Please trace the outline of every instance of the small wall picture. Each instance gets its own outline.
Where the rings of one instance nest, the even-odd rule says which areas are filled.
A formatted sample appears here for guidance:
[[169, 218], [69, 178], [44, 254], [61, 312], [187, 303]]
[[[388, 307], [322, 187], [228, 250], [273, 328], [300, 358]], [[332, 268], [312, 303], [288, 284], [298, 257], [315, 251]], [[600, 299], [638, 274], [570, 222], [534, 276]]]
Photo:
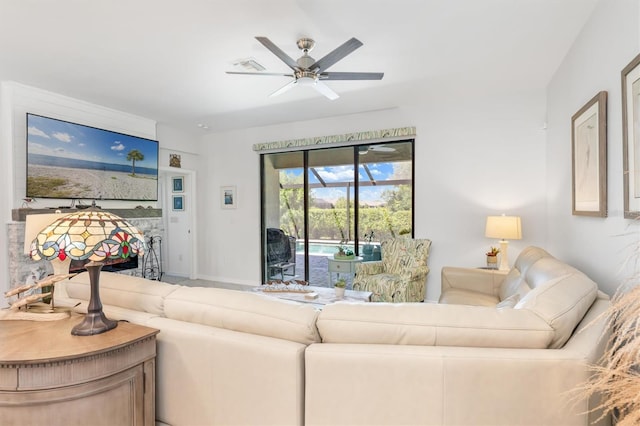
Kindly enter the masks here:
[[184, 196], [182, 195], [174, 195], [173, 197], [172, 195], [173, 205], [173, 210], [176, 211], [183, 211], [184, 209]]
[[178, 154], [170, 154], [169, 165], [172, 167], [180, 168], [181, 166], [181, 156]]
[[177, 177], [172, 177], [172, 191], [175, 192], [184, 192], [184, 178], [181, 176]]
[[221, 189], [221, 207], [224, 209], [232, 209], [236, 208], [237, 202], [236, 198], [237, 198], [236, 190], [236, 186], [222, 186]]

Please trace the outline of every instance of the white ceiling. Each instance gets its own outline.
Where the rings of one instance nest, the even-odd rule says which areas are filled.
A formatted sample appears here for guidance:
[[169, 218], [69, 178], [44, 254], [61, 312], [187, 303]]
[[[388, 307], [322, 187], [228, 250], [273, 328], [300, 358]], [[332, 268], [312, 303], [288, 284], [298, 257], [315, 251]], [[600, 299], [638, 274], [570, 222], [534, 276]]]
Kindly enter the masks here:
[[[479, 88], [484, 91], [545, 87], [592, 11], [597, 0], [229, 0], [0, 0], [0, 80], [11, 80], [157, 120], [171, 126], [195, 130], [198, 123], [208, 124], [210, 132], [368, 111], [404, 105], [436, 91]], [[270, 72], [286, 72], [290, 69], [253, 37], [266, 36], [295, 60], [300, 54], [295, 41], [303, 35], [317, 40], [311, 55], [317, 60], [353, 36], [365, 44], [327, 71], [369, 71], [386, 73], [382, 81], [332, 81], [326, 83], [341, 96], [332, 102], [308, 87], [300, 87], [273, 98], [268, 95], [288, 82], [287, 77], [228, 75], [225, 71], [233, 70], [233, 61], [252, 56]]]

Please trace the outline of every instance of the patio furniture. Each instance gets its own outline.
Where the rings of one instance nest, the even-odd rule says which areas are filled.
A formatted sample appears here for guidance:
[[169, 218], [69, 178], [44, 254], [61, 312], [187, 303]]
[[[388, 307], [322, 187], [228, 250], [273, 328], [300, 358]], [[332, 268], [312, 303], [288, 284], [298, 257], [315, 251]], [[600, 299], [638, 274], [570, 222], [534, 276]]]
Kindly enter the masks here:
[[282, 280], [285, 275], [295, 276], [296, 256], [296, 238], [286, 235], [283, 230], [275, 228], [267, 228], [267, 264], [269, 277], [279, 274]]

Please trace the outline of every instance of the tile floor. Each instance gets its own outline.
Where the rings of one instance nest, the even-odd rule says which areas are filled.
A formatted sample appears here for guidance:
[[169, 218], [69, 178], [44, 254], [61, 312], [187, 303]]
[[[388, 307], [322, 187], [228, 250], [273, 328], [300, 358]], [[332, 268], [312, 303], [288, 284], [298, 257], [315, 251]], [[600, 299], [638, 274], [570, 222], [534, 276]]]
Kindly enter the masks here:
[[[326, 256], [310, 256], [309, 261], [310, 275], [309, 283], [314, 286], [329, 287], [328, 264]], [[193, 280], [183, 277], [164, 275], [161, 281], [175, 284], [179, 284], [189, 286], [198, 286], [223, 288], [237, 290], [249, 290], [253, 287], [250, 286], [213, 281], [202, 280], [198, 279]], [[296, 257], [296, 265], [298, 265], [295, 270], [296, 274], [295, 276], [285, 274], [283, 279], [287, 280], [304, 278], [304, 259], [301, 254]], [[346, 277], [350, 286], [352, 278]], [[272, 279], [279, 279], [281, 275], [276, 275]], [[337, 275], [333, 273], [333, 279]]]

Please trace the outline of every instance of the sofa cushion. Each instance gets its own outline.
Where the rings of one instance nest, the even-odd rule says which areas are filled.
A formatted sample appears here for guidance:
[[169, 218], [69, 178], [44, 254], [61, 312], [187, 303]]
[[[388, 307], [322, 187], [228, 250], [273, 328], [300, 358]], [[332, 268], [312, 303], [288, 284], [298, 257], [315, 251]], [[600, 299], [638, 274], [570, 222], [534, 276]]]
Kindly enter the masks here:
[[[116, 306], [163, 316], [164, 312], [164, 298], [179, 287], [170, 284], [122, 274], [107, 272], [101, 272], [99, 278], [99, 284], [100, 298], [103, 304]], [[88, 272], [82, 272], [69, 280], [65, 285], [68, 296], [75, 299], [90, 300], [90, 282]]]
[[447, 292], [442, 294], [438, 303], [447, 304], [454, 304], [480, 306], [495, 306], [499, 301], [498, 297], [489, 294], [463, 289], [454, 289], [456, 288], [447, 290]]
[[301, 343], [308, 344], [321, 341], [316, 326], [316, 319], [319, 312], [311, 305], [286, 301], [255, 293], [214, 288], [192, 287], [181, 287], [165, 299], [165, 314], [167, 318], [212, 326], [231, 330], [284, 339]]
[[514, 264], [514, 269], [518, 270], [520, 274], [524, 276], [532, 265], [536, 263], [540, 259], [550, 257], [552, 257], [547, 251], [539, 247], [533, 246], [529, 246], [522, 250], [519, 254]]
[[520, 300], [514, 308], [531, 310], [545, 320], [556, 332], [550, 348], [561, 348], [570, 337], [577, 326], [598, 295], [597, 285], [583, 273], [553, 258], [541, 259], [532, 266], [527, 273], [527, 281], [536, 286]]
[[[157, 339], [158, 353], [156, 367], [156, 405], [155, 418], [174, 426], [236, 426], [249, 425], [270, 426], [303, 425], [305, 381], [304, 356], [307, 345], [290, 341], [234, 331], [160, 317], [149, 320], [148, 326], [160, 329]], [[151, 419], [150, 425], [159, 425]]]
[[409, 345], [442, 346], [494, 347], [507, 348], [547, 348], [554, 336], [554, 331], [544, 320], [531, 311], [490, 307], [427, 303], [404, 303], [400, 304], [382, 303], [371, 304], [363, 303], [334, 303], [324, 307], [318, 318], [317, 326], [324, 343], [399, 344]]

